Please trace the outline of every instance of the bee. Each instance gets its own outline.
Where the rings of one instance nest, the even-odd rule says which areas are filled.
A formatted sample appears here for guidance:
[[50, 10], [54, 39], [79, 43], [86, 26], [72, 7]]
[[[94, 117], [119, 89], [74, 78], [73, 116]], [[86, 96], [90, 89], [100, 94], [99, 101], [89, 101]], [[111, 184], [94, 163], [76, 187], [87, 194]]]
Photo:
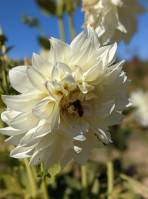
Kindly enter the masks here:
[[76, 100], [76, 101], [72, 103], [72, 104], [78, 112], [78, 114], [81, 118], [82, 117], [84, 112], [83, 107], [80, 102], [80, 100]]

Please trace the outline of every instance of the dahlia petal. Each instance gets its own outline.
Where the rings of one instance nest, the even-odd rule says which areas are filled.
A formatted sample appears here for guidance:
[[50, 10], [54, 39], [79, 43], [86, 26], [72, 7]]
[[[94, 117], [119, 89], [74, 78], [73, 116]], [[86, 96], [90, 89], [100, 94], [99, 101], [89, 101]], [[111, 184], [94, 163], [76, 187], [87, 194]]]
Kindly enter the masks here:
[[102, 129], [99, 128], [98, 130], [99, 130], [101, 134], [100, 135], [101, 139], [105, 141], [106, 139], [108, 145], [109, 142], [112, 142], [110, 134], [108, 130], [108, 128], [106, 131]]
[[13, 110], [21, 112], [27, 112], [31, 110], [33, 106], [39, 102], [42, 98], [44, 98], [45, 95], [40, 93], [37, 93], [33, 94], [29, 94], [13, 95], [12, 96], [6, 95], [2, 95], [2, 98], [4, 102], [7, 106], [8, 107]]
[[70, 74], [71, 74], [71, 70], [70, 70], [69, 66], [68, 66], [65, 64], [58, 62], [58, 64], [57, 62], [53, 68], [51, 75], [52, 82], [53, 81], [58, 80], [56, 81], [61, 81], [65, 75], [66, 72]]
[[19, 67], [12, 68], [9, 72], [9, 77], [12, 87], [17, 91], [21, 93], [25, 93], [31, 90], [32, 88], [33, 90], [33, 87], [28, 78], [27, 74], [26, 70], [27, 72], [27, 66], [17, 66]]
[[68, 136], [64, 133], [60, 132], [59, 136], [58, 134], [59, 141], [62, 147], [65, 151], [70, 150], [68, 149], [73, 148], [73, 139], [69, 136]]
[[20, 145], [24, 147], [28, 147], [35, 144], [40, 140], [36, 138], [35, 140], [34, 135], [34, 134], [37, 128], [38, 127], [33, 127], [35, 128], [30, 129], [22, 138], [20, 141]]
[[32, 59], [32, 63], [33, 67], [34, 67], [43, 74], [46, 79], [49, 80], [51, 79], [51, 73], [53, 66], [49, 61], [41, 56], [36, 54], [37, 53], [33, 53]]
[[61, 169], [65, 169], [64, 168], [72, 158], [73, 156], [73, 149], [69, 149], [71, 150], [68, 150], [62, 158], [60, 162], [61, 164]]
[[65, 86], [68, 87], [64, 89], [67, 89], [69, 91], [71, 91], [75, 89], [76, 87], [76, 83], [74, 79], [70, 73], [66, 72], [64, 78], [63, 79], [63, 83], [65, 83], [64, 87]]
[[81, 164], [81, 165], [85, 165], [87, 161], [89, 156], [92, 149], [97, 148], [102, 148], [104, 146], [100, 140], [96, 139], [96, 136], [91, 133], [87, 133], [86, 136], [86, 141], [82, 142], [80, 142], [78, 146], [82, 148], [82, 151], [79, 153], [74, 153], [73, 156], [74, 160]]
[[[117, 47], [117, 43], [114, 43], [114, 44], [103, 47], [101, 48], [103, 49], [98, 49], [98, 53], [100, 54], [99, 59], [101, 59], [103, 66], [105, 67], [109, 66], [115, 62], [116, 58], [116, 53], [115, 55]], [[104, 50], [104, 54], [103, 52]], [[99, 52], [100, 51], [102, 52]]]
[[50, 153], [52, 153], [52, 151], [50, 151], [48, 152], [47, 149], [46, 150], [37, 152], [33, 154], [30, 160], [29, 165], [30, 167], [35, 166], [39, 164], [44, 161], [47, 157], [47, 154]]
[[87, 40], [88, 44], [86, 47], [86, 48], [83, 49], [75, 52], [71, 58], [69, 64], [71, 66], [76, 65], [81, 66], [83, 72], [85, 72], [93, 65], [97, 62], [98, 54], [97, 50], [94, 45], [96, 45], [90, 41], [92, 40], [90, 39]]
[[105, 85], [110, 85], [113, 81], [116, 82], [116, 79], [119, 78], [119, 74], [121, 73], [122, 67], [124, 65], [125, 61], [122, 61], [116, 64], [111, 67], [112, 69], [110, 73], [108, 73], [106, 80], [104, 82]]
[[54, 65], [58, 62], [61, 62], [67, 64], [72, 54], [72, 51], [69, 45], [64, 42], [57, 39], [51, 37], [50, 42], [50, 51], [48, 56], [47, 59], [50, 62]]
[[82, 150], [83, 149], [77, 146], [74, 146], [74, 150], [76, 153], [80, 153]]
[[4, 135], [12, 136], [13, 134], [13, 136], [16, 135], [23, 134], [27, 131], [20, 131], [22, 130], [15, 129], [9, 126], [10, 127], [0, 128], [0, 133]]
[[98, 37], [95, 31], [88, 25], [86, 29], [81, 33], [72, 41], [70, 45], [72, 49], [76, 52], [83, 49], [84, 48], [85, 48], [87, 41], [87, 40], [91, 38], [91, 42], [95, 44], [96, 48], [98, 48], [100, 44], [98, 38]]
[[44, 124], [37, 128], [37, 129], [34, 135], [34, 138], [40, 138], [46, 135], [51, 132], [51, 123], [46, 123]]
[[74, 140], [83, 141], [87, 140], [85, 139], [87, 138], [83, 135], [80, 135], [73, 137]]
[[113, 112], [109, 117], [105, 118], [104, 117], [104, 121], [102, 120], [101, 122], [101, 119], [99, 119], [102, 124], [103, 126], [103, 124], [109, 126], [120, 124], [125, 117], [126, 116], [124, 116], [117, 112]]
[[105, 70], [104, 72], [103, 67], [101, 61], [102, 63], [101, 59], [100, 62], [98, 62], [95, 66], [91, 68], [86, 72], [84, 73], [85, 81], [89, 83], [91, 83], [91, 85], [97, 84], [101, 82], [102, 80], [103, 78], [104, 80], [104, 74]]
[[35, 117], [34, 117], [32, 113], [21, 113], [18, 115], [9, 122], [9, 125], [14, 128], [22, 130], [28, 130], [34, 127], [38, 124], [39, 120]]
[[15, 111], [8, 109], [2, 113], [1, 116], [2, 121], [8, 124], [11, 120], [20, 114], [20, 112]]
[[100, 108], [99, 109], [98, 111], [97, 109], [97, 113], [96, 113], [98, 117], [103, 118], [107, 117], [108, 116], [112, 113], [115, 108], [115, 100], [111, 100], [109, 101], [108, 101], [104, 103], [102, 103]]
[[55, 149], [51, 155], [49, 156], [47, 157], [49, 158], [46, 158], [44, 166], [44, 170], [46, 170], [56, 163], [59, 161], [57, 160], [61, 160], [63, 156], [64, 152], [62, 147], [60, 146], [59, 146], [56, 148]]
[[63, 115], [61, 117], [62, 122], [60, 126], [61, 130], [67, 134], [68, 135], [74, 138], [75, 138], [80, 135], [87, 133], [89, 129], [89, 125], [85, 120], [77, 118], [74, 120], [67, 117], [69, 116]]
[[29, 80], [31, 83], [33, 87], [42, 92], [47, 92], [47, 90], [44, 84], [46, 81], [45, 76], [44, 78], [43, 73], [42, 75], [39, 71], [32, 67], [28, 67], [27, 69], [27, 73]]
[[107, 143], [112, 142], [111, 139], [110, 134], [107, 127], [101, 125], [104, 125], [97, 122], [99, 121], [95, 118], [94, 117], [93, 123], [91, 119], [89, 120], [90, 122], [91, 133], [95, 135], [97, 137], [95, 138], [102, 142], [103, 146], [105, 144], [109, 144]]
[[[55, 137], [52, 137], [53, 138], [48, 140], [46, 136], [46, 140], [45, 137], [44, 137], [42, 141], [40, 142], [39, 143], [35, 150], [35, 152], [31, 158], [29, 164], [29, 166], [34, 166], [40, 164], [40, 162], [44, 161], [50, 157], [57, 146], [57, 143], [53, 141], [55, 141]], [[49, 137], [48, 135], [48, 138], [52, 138], [51, 137], [51, 136]]]
[[108, 55], [108, 60], [107, 60], [110, 65], [115, 62], [116, 58], [116, 57], [117, 43], [113, 43], [115, 44], [110, 45], [109, 56]]
[[15, 146], [19, 145], [20, 141], [24, 135], [25, 134], [19, 134], [21, 135], [17, 135], [11, 136], [4, 141], [7, 142], [7, 143]]
[[47, 135], [42, 138], [36, 147], [35, 152], [41, 151], [53, 145], [55, 145], [57, 138], [56, 139], [56, 134], [52, 133], [51, 133]]
[[60, 122], [60, 110], [58, 105], [57, 107], [55, 107], [54, 113], [52, 118], [49, 122], [51, 121], [51, 130], [52, 132], [56, 132], [58, 130]]
[[27, 154], [34, 149], [36, 145], [33, 145], [29, 147], [23, 147], [18, 145], [16, 148], [11, 151], [10, 156], [11, 157], [16, 158], [20, 158], [20, 159], [29, 157], [31, 156]]
[[34, 115], [36, 117], [40, 119], [44, 119], [48, 117], [52, 117], [51, 116], [53, 113], [55, 104], [55, 100], [54, 99], [50, 97], [47, 97], [42, 100], [32, 108], [32, 112]]

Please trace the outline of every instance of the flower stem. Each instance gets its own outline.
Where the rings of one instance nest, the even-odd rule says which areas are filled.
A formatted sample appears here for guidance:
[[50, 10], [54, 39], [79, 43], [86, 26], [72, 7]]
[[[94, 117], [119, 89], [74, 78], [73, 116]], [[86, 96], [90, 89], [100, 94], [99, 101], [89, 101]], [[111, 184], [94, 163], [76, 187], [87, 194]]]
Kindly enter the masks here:
[[81, 176], [82, 190], [82, 198], [85, 199], [87, 196], [87, 179], [86, 166], [81, 166]]
[[[4, 89], [7, 93], [8, 95], [9, 91], [8, 84], [6, 74], [4, 64], [5, 66], [8, 60], [8, 57], [6, 51], [6, 47], [4, 43], [1, 48], [2, 48], [3, 57], [2, 70], [2, 76]], [[2, 29], [0, 26], [0, 35], [4, 34], [2, 33]]]
[[[42, 177], [42, 183], [43, 189], [44, 199], [50, 199], [47, 189], [47, 185], [45, 179], [45, 177]], [[44, 172], [44, 164], [42, 161], [41, 166], [41, 171]]]
[[65, 41], [65, 33], [64, 28], [63, 17], [61, 16], [62, 17], [58, 17], [58, 23], [59, 27], [60, 35], [61, 40]]
[[108, 193], [108, 199], [112, 199], [112, 193], [114, 185], [114, 174], [113, 165], [112, 161], [108, 161], [107, 166], [107, 172], [108, 186], [108, 191], [107, 189]]
[[[8, 57], [6, 51], [6, 46], [4, 45], [2, 45], [2, 50], [5, 61], [9, 58]], [[0, 35], [3, 35], [1, 25], [0, 27]]]
[[32, 197], [35, 198], [36, 198], [37, 194], [37, 186], [34, 178], [30, 167], [29, 166], [29, 161], [26, 157], [24, 160], [24, 161], [28, 176], [32, 189]]
[[76, 34], [73, 20], [73, 15], [72, 14], [68, 14], [69, 25], [70, 27], [71, 36], [71, 40], [73, 40], [75, 38]]

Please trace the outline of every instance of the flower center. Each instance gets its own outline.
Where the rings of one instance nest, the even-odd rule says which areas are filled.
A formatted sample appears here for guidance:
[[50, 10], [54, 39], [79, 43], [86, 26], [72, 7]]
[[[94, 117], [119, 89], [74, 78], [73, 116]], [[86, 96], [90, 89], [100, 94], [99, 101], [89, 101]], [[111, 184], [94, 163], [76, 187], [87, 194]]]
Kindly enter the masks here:
[[72, 108], [74, 112], [78, 113], [79, 116], [82, 117], [84, 112], [83, 107], [80, 102], [80, 100], [76, 100], [75, 102], [71, 103], [70, 104], [70, 108], [69, 106], [70, 110]]
[[62, 106], [62, 110], [60, 111], [64, 112], [62, 111], [66, 112], [71, 115], [76, 116], [82, 117], [84, 113], [84, 110], [82, 105], [81, 104], [80, 100], [77, 100], [73, 102], [68, 102]]
[[62, 113], [63, 111], [71, 115], [76, 116], [82, 117], [84, 113], [84, 109], [81, 103], [82, 103], [83, 99], [83, 94], [79, 91], [77, 89], [73, 91], [72, 91], [68, 97], [64, 97], [61, 101], [61, 109]]

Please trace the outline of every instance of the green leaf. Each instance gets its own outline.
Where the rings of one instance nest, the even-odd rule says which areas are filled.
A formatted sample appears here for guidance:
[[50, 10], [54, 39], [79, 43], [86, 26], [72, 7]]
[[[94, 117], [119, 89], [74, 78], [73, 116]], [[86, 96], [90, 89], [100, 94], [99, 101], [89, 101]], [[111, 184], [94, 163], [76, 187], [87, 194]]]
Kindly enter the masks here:
[[42, 178], [46, 177], [51, 178], [50, 173], [49, 175], [48, 171], [43, 171], [45, 172], [40, 171], [37, 175], [37, 177], [42, 177]]
[[24, 187], [26, 192], [29, 193], [30, 196], [32, 192], [32, 187], [31, 187], [29, 179], [27, 173], [26, 169], [21, 166], [18, 168], [18, 173], [17, 171], [18, 176], [18, 180], [20, 184]]
[[52, 0], [36, 0], [37, 3], [40, 8], [44, 14], [51, 15], [56, 15], [56, 2], [55, 2]]
[[65, 175], [65, 180], [67, 185], [72, 188], [77, 190], [81, 190], [81, 186], [80, 182], [75, 179], [74, 178], [67, 175], [66, 177]]
[[24, 24], [26, 24], [30, 27], [38, 27], [39, 25], [38, 19], [34, 17], [29, 17], [24, 14], [22, 16], [22, 20]]
[[19, 183], [17, 179], [14, 177], [10, 175], [3, 175], [2, 178], [5, 184], [5, 186], [9, 192], [9, 193], [18, 194], [23, 194], [23, 192]]
[[48, 38], [42, 37], [38, 37], [38, 41], [41, 46], [45, 49], [49, 50], [50, 48], [50, 43]]
[[65, 0], [66, 9], [69, 14], [73, 14], [74, 12], [80, 4], [81, 0]]
[[8, 41], [7, 37], [4, 35], [0, 35], [0, 45], [4, 45], [6, 41]]
[[95, 194], [96, 196], [98, 194], [100, 187], [100, 185], [98, 179], [95, 179], [93, 185], [91, 189], [91, 193]]
[[148, 194], [148, 187], [147, 187], [133, 178], [130, 177], [124, 174], [120, 174], [121, 179], [126, 180], [124, 181], [128, 182], [129, 186], [130, 184], [132, 188], [133, 186], [137, 189], [135, 190], [140, 190], [140, 189], [144, 192]]
[[58, 162], [56, 163], [51, 167], [49, 168], [47, 172], [48, 172], [49, 175], [48, 178], [46, 178], [47, 183], [50, 184], [55, 180], [56, 175], [60, 173], [61, 169], [60, 163]]
[[14, 46], [9, 46], [11, 47], [6, 48], [6, 50], [4, 54], [8, 53]]

